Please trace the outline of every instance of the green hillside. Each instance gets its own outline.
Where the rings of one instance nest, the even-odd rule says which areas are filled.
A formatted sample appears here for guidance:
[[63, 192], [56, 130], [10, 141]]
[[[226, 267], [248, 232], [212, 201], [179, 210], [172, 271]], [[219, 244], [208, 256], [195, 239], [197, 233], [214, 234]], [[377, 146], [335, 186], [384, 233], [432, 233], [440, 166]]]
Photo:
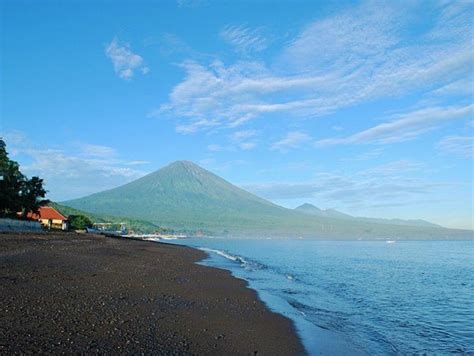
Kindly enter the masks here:
[[248, 237], [255, 236], [264, 237], [268, 236], [326, 238], [387, 238], [396, 236], [402, 238], [425, 238], [455, 236], [465, 236], [467, 232], [438, 228], [382, 224], [377, 224], [357, 220], [353, 221], [330, 217], [313, 216], [291, 209], [283, 208], [233, 185], [212, 173], [188, 161], [178, 161], [139, 179], [117, 188], [98, 193], [82, 198], [65, 202], [64, 205], [96, 214], [137, 219], [147, 221], [160, 226], [181, 230], [202, 230], [210, 234]]

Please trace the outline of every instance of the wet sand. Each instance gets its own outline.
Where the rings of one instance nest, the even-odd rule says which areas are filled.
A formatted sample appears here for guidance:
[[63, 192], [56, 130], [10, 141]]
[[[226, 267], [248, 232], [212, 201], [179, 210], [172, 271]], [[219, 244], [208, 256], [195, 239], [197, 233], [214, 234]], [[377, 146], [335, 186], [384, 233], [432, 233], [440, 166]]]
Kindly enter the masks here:
[[229, 272], [194, 264], [206, 256], [202, 251], [180, 246], [72, 233], [55, 233], [51, 234], [0, 234], [0, 353], [105, 353], [204, 354], [293, 355], [305, 352], [290, 320], [268, 310], [253, 291], [247, 288], [245, 282], [231, 276]]

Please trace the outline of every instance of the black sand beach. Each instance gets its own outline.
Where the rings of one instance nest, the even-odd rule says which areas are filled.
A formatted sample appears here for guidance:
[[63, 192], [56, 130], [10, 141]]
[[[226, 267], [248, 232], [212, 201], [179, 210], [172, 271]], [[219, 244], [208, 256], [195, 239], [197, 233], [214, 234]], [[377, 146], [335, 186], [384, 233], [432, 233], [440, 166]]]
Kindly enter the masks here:
[[50, 234], [0, 234], [0, 353], [131, 353], [180, 354], [234, 354], [293, 355], [305, 352], [290, 320], [268, 310], [253, 291], [245, 287], [246, 283], [233, 277], [226, 271], [194, 264], [206, 256], [203, 252], [185, 247], [147, 242], [68, 233]]

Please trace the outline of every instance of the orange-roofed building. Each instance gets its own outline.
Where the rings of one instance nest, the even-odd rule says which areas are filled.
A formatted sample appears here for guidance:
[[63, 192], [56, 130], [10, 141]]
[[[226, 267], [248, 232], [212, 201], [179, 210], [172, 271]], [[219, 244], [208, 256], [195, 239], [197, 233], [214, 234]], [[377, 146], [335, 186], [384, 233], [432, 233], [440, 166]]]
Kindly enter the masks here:
[[38, 213], [33, 213], [29, 212], [27, 215], [28, 219], [39, 221], [41, 225], [49, 229], [55, 229], [68, 230], [68, 218], [63, 215], [52, 207], [45, 206], [39, 208]]

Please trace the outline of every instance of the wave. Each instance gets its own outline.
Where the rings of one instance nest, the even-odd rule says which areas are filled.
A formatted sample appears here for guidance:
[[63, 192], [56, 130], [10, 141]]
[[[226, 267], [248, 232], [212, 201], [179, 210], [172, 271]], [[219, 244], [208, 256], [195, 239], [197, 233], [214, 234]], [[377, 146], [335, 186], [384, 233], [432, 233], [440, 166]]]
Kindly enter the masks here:
[[161, 239], [158, 237], [147, 237], [145, 238], [142, 239], [146, 241], [161, 242]]
[[260, 270], [267, 269], [267, 266], [258, 262], [245, 258], [241, 256], [232, 254], [226, 251], [222, 250], [213, 249], [205, 247], [199, 247], [199, 250], [206, 251], [204, 252], [214, 253], [238, 264], [242, 267], [248, 270]]
[[235, 262], [238, 262], [243, 264], [246, 263], [246, 260], [239, 256], [233, 255], [230, 254], [222, 250], [218, 250], [204, 247], [199, 247], [200, 250], [208, 252], [212, 252]]

